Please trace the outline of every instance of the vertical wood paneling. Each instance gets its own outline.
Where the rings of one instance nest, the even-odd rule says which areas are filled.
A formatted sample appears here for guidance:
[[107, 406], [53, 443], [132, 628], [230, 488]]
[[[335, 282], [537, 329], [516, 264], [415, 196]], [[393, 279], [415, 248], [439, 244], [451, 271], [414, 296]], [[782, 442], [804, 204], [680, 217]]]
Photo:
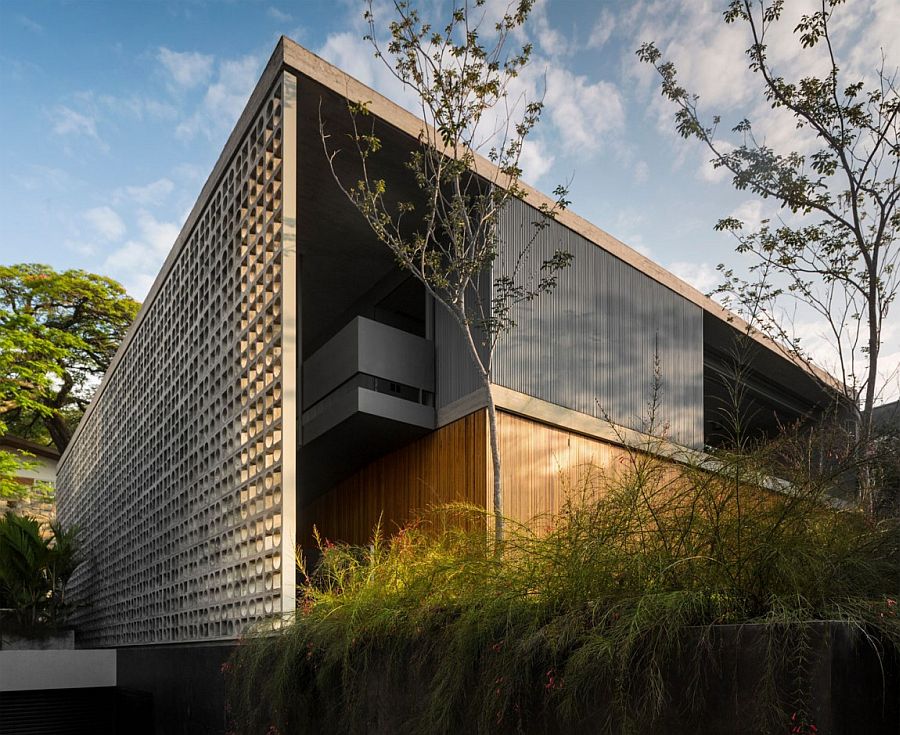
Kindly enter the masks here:
[[535, 235], [534, 221], [540, 216], [535, 209], [515, 200], [502, 214], [500, 252], [494, 275], [511, 272], [518, 257], [535, 238], [520, 277], [538, 272], [543, 261], [559, 248], [574, 254], [573, 264], [559, 275], [556, 291], [515, 308], [516, 328], [501, 340], [495, 354], [493, 380], [498, 384], [595, 417], [607, 416], [617, 424], [640, 430], [653, 387], [655, 354], [659, 355], [662, 377], [661, 405], [657, 431], [666, 424], [669, 440], [695, 448], [703, 445], [702, 398], [702, 309], [561, 224], [553, 222]]
[[300, 544], [305, 548], [313, 548], [312, 525], [327, 539], [355, 544], [367, 544], [379, 519], [385, 532], [391, 533], [422, 510], [454, 502], [463, 502], [484, 507], [486, 500], [487, 472], [487, 448], [485, 412], [479, 410], [371, 463], [301, 510], [298, 520]]
[[[466, 502], [492, 510], [490, 458], [487, 441], [486, 412], [479, 411], [444, 427], [425, 437], [370, 464], [303, 509], [299, 520], [302, 547], [313, 548], [312, 527], [316, 526], [325, 538], [354, 544], [367, 544], [380, 517], [385, 533], [391, 533], [422, 510], [453, 502]], [[498, 418], [503, 473], [504, 515], [518, 522], [531, 523], [539, 528], [548, 522], [548, 515], [558, 513], [568, 498], [578, 501], [586, 477], [615, 466], [628, 452], [608, 442], [500, 411]]]
[[581, 496], [582, 485], [587, 477], [596, 475], [597, 470], [606, 470], [617, 465], [619, 459], [627, 456], [626, 450], [613, 444], [501, 411], [497, 416], [501, 450], [504, 502], [504, 515], [518, 522], [529, 523], [538, 528], [547, 523], [549, 515], [558, 513], [569, 498], [576, 502]]

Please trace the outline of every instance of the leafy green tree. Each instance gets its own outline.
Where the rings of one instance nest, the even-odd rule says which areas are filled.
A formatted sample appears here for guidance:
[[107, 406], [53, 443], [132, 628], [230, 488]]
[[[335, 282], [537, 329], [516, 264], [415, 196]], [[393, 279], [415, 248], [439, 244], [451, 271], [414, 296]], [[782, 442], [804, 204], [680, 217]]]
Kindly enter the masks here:
[[[824, 74], [792, 80], [781, 75], [770, 58], [768, 44], [773, 28], [782, 21], [784, 1], [731, 0], [724, 14], [724, 22], [745, 24], [752, 42], [747, 51], [749, 68], [759, 81], [763, 98], [787, 125], [810, 134], [812, 152], [779, 151], [758, 138], [749, 119], [740, 120], [733, 128], [734, 144], [724, 143], [718, 137], [719, 116], [704, 122], [699, 111], [699, 97], [679, 85], [675, 65], [665, 59], [653, 43], [646, 43], [636, 52], [641, 60], [654, 66], [662, 80], [661, 93], [676, 105], [675, 126], [682, 138], [699, 140], [712, 152], [712, 164], [731, 173], [734, 187], [777, 202], [789, 215], [764, 221], [759, 229], [749, 233], [741, 221], [732, 217], [721, 219], [715, 228], [735, 235], [738, 251], [755, 257], [748, 279], [720, 265], [726, 280], [719, 292], [736, 311], [755, 315], [754, 325], [789, 347], [801, 359], [809, 361], [803, 345], [783, 317], [786, 298], [813, 309], [825, 322], [847, 398], [859, 409], [855, 445], [863, 458], [872, 451], [872, 414], [878, 395], [882, 330], [899, 287], [897, 233], [900, 228], [900, 117], [900, 97], [896, 88], [897, 71], [882, 57], [872, 80], [846, 80], [830, 32], [839, 21], [840, 0], [822, 0], [816, 11], [802, 16], [794, 31], [802, 53], [824, 63]], [[863, 471], [860, 484], [860, 502], [871, 514], [876, 504], [873, 487]]]
[[139, 308], [139, 304], [128, 296], [121, 285], [111, 279], [79, 270], [56, 271], [46, 265], [20, 264], [0, 267], [0, 432], [7, 430], [25, 438], [51, 441], [60, 452], [64, 451], [98, 381], [102, 377]]
[[[572, 255], [559, 250], [532, 274], [523, 267], [535, 236], [566, 203], [566, 188], [558, 186], [554, 203], [543, 206], [534, 226], [532, 238], [502, 273], [499, 262], [499, 217], [510, 201], [523, 198], [520, 159], [525, 139], [540, 119], [542, 100], [522, 100], [516, 115], [516, 100], [510, 97], [510, 86], [530, 60], [531, 44], [509, 50], [509, 43], [526, 21], [535, 0], [511, 1], [483, 44], [476, 13], [483, 12], [484, 0], [455, 4], [445, 27], [433, 27], [408, 0], [395, 0], [386, 49], [379, 46], [372, 1], [367, 2], [368, 39], [393, 76], [420, 99], [424, 127], [406, 165], [418, 187], [417, 201], [397, 201], [388, 181], [378, 174], [381, 143], [364, 102], [350, 102], [352, 147], [361, 167], [352, 182], [343, 181], [333, 166], [338, 152], [320, 120], [320, 131], [336, 182], [368, 222], [379, 241], [391, 251], [399, 265], [415, 277], [458, 326], [486, 395], [492, 460], [495, 535], [499, 542], [503, 537], [503, 505], [496, 411], [491, 392], [492, 357], [498, 340], [515, 327], [513, 306], [554, 290], [559, 271], [569, 265]], [[476, 155], [480, 151], [495, 165], [491, 171], [477, 165]], [[492, 284], [483, 283], [493, 265]]]

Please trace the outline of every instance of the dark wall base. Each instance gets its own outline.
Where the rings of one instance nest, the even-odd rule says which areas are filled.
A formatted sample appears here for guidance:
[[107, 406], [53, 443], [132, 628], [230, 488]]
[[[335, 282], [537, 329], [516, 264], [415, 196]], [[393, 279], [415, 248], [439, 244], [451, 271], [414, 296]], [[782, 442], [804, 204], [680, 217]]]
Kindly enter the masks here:
[[[897, 735], [900, 731], [900, 661], [890, 651], [877, 651], [863, 633], [842, 623], [817, 622], [789, 629], [748, 624], [715, 626], [703, 640], [698, 629], [684, 630], [680, 654], [673, 653], [661, 673], [668, 694], [659, 712], [632, 713], [628, 718], [615, 705], [615, 692], [598, 680], [597, 688], [579, 693], [581, 711], [574, 716], [559, 709], [557, 699], [548, 697], [541, 686], [522, 698], [518, 712], [508, 707], [496, 721], [486, 720], [470, 699], [459, 702], [449, 713], [440, 732], [500, 735], [585, 735], [589, 733], [627, 733], [634, 735], [788, 735], [796, 726], [803, 735]], [[329, 678], [321, 686], [316, 670], [296, 661], [293, 689], [305, 695], [295, 700], [297, 710], [284, 713], [291, 724], [280, 731], [285, 735], [305, 733], [363, 733], [371, 735], [430, 732], [423, 716], [436, 663], [447, 649], [421, 640], [408, 647], [406, 659], [373, 647], [361, 659], [362, 695], [345, 700], [346, 690]], [[263, 732], [274, 713], [263, 711], [254, 732]], [[798, 658], [790, 649], [800, 646], [804, 663]], [[479, 682], [474, 670], [472, 687]]]
[[0, 735], [113, 735], [116, 731], [116, 690], [111, 688], [61, 689], [29, 691], [0, 691]]
[[118, 648], [117, 653], [117, 684], [122, 689], [149, 693], [152, 697], [153, 725], [148, 731], [161, 735], [222, 735], [226, 730], [224, 683], [222, 666], [232, 654], [235, 642], [210, 644], [193, 644]]

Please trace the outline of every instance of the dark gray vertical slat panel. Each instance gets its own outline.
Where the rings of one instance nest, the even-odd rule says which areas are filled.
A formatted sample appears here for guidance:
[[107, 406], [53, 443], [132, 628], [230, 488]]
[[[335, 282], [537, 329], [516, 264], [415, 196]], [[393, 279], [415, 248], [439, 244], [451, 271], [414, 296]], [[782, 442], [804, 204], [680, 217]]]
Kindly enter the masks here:
[[[574, 254], [574, 264], [560, 275], [556, 292], [515, 308], [516, 328], [501, 340], [494, 358], [494, 383], [538, 398], [635, 429], [642, 428], [654, 381], [654, 357], [658, 350], [662, 376], [661, 405], [656, 425], [668, 425], [668, 437], [680, 444], [698, 447], [702, 445], [702, 312], [699, 307], [560, 224], [552, 221], [535, 239], [519, 278], [538, 271], [541, 263], [560, 247]], [[495, 269], [497, 273], [510, 272], [517, 257], [534, 233], [532, 223], [540, 214], [523, 202], [512, 202], [501, 216], [501, 249]]]
[[481, 384], [471, 359], [462, 333], [457, 323], [442, 305], [434, 304], [435, 374], [436, 406], [442, 408], [480, 388]]

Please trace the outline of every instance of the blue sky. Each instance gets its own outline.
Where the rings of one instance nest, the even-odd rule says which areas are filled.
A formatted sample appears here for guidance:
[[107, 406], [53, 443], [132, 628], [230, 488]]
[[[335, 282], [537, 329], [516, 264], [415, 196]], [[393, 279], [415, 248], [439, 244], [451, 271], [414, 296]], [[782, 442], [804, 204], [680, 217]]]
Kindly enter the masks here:
[[[280, 34], [285, 34], [400, 102], [407, 101], [365, 45], [360, 3], [348, 0], [125, 2], [21, 2], [0, 0], [0, 262], [40, 261], [58, 268], [78, 267], [116, 277], [140, 300], [148, 290]], [[722, 2], [698, 0], [647, 0], [640, 2], [549, 0], [539, 3], [526, 32], [535, 45], [534, 63], [522, 82], [526, 90], [546, 89], [546, 111], [524, 158], [527, 179], [545, 192], [570, 179], [572, 209], [705, 291], [716, 285], [716, 263], [738, 264], [730, 237], [712, 232], [717, 218], [735, 213], [752, 224], [773, 211], [773, 206], [731, 189], [728, 180], [709, 166], [707, 153], [673, 134], [672, 110], [662, 102], [652, 70], [641, 66], [633, 52], [643, 40], [653, 40], [679, 65], [685, 85], [699, 93], [705, 110], [723, 115], [723, 130], [749, 114], [771, 143], [802, 150], [807, 144], [786, 120], [777, 118], [760, 100], [742, 54], [749, 42], [743, 30], [721, 23]], [[900, 60], [900, 4], [894, 0], [852, 3], [842, 12], [836, 38], [849, 72], [869, 75], [882, 47], [894, 65]], [[773, 57], [788, 71], [814, 71], [815, 63], [790, 45], [790, 17], [785, 32], [772, 38]], [[828, 367], [828, 352], [819, 326], [802, 314], [797, 325]], [[888, 361], [900, 362], [900, 330], [891, 327], [885, 337]], [[795, 16], [809, 3], [789, 3], [788, 16]]]

